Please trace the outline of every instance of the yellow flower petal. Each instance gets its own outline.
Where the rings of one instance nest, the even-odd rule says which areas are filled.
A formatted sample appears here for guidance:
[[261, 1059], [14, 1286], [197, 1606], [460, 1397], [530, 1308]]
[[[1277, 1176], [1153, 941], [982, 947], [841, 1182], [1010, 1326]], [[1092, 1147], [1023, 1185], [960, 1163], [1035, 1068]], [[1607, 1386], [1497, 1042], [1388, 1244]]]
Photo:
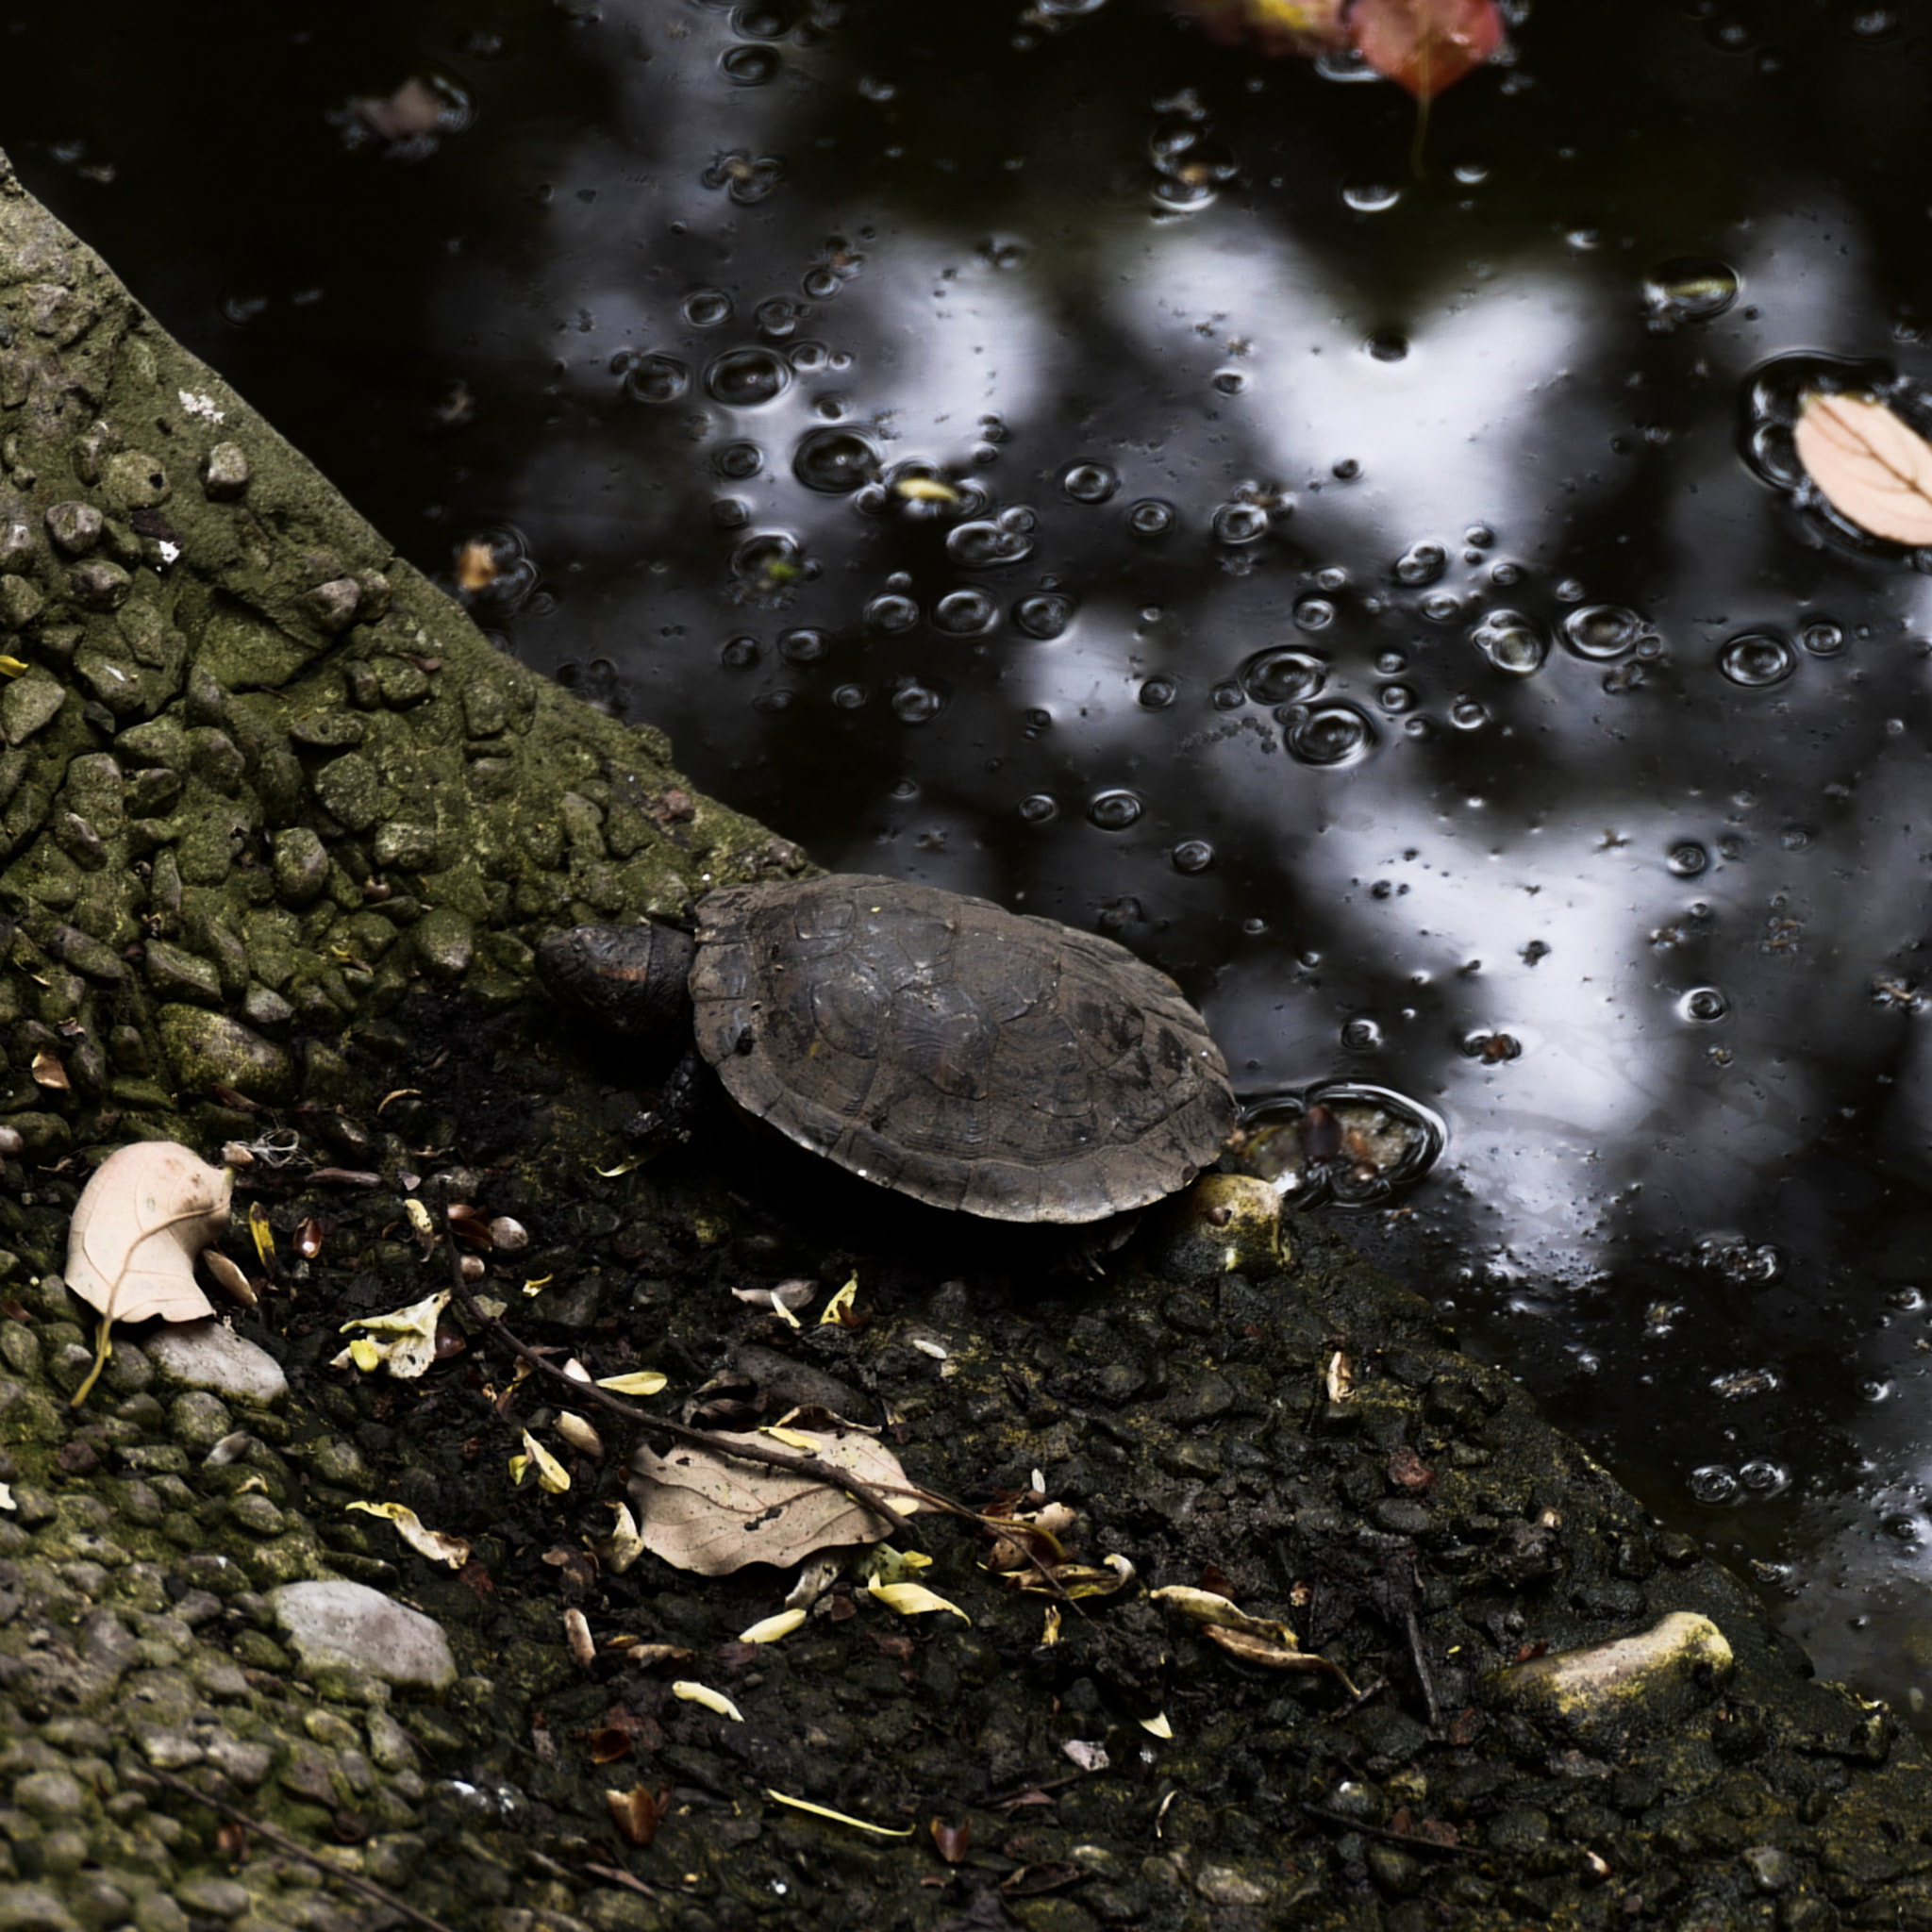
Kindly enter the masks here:
[[946, 1611], [971, 1624], [972, 1620], [962, 1609], [919, 1584], [908, 1582], [882, 1584], [875, 1578], [868, 1585], [869, 1594], [900, 1615], [914, 1615], [936, 1611]]
[[681, 1700], [694, 1703], [734, 1722], [743, 1723], [742, 1716], [732, 1701], [722, 1693], [691, 1680], [676, 1680], [672, 1685], [673, 1694]]

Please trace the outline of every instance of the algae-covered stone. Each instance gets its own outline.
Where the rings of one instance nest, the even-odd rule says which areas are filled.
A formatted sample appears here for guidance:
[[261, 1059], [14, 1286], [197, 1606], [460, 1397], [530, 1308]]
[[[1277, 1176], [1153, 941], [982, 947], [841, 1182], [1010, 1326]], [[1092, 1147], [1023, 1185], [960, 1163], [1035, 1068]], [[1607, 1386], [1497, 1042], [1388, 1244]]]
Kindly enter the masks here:
[[456, 1664], [442, 1629], [431, 1619], [364, 1585], [336, 1581], [313, 1581], [287, 1585], [269, 1593], [269, 1602], [279, 1629], [304, 1668], [311, 1672], [344, 1668], [363, 1671], [393, 1685], [441, 1692], [457, 1679]]
[[1549, 1655], [1494, 1672], [1484, 1680], [1484, 1695], [1492, 1706], [1532, 1716], [1588, 1739], [1614, 1739], [1637, 1729], [1670, 1722], [1710, 1701], [1733, 1669], [1733, 1651], [1721, 1630], [1709, 1618], [1693, 1612], [1678, 1611], [1666, 1615], [1648, 1631], [1611, 1642]]
[[8, 683], [0, 692], [0, 728], [10, 745], [22, 745], [42, 728], [58, 713], [65, 697], [65, 689], [54, 679], [42, 674], [30, 673]]
[[353, 833], [366, 831], [380, 816], [383, 794], [382, 781], [375, 767], [359, 754], [351, 752], [334, 759], [315, 774], [312, 784], [317, 800], [345, 829]]
[[473, 923], [459, 912], [447, 907], [432, 908], [424, 914], [412, 929], [411, 940], [425, 971], [434, 977], [452, 981], [459, 979], [469, 969], [475, 953], [475, 938]]
[[221, 1013], [181, 1005], [163, 1006], [156, 1018], [161, 1041], [181, 1087], [200, 1091], [218, 1085], [229, 1087], [256, 1100], [274, 1101], [287, 1097], [294, 1086], [295, 1063], [286, 1052], [247, 1026]]
[[44, 608], [44, 600], [39, 590], [26, 578], [12, 573], [0, 574], [0, 627], [19, 629], [34, 622]]
[[199, 1000], [211, 1005], [219, 1004], [223, 993], [219, 975], [213, 967], [194, 955], [160, 940], [149, 940], [145, 949], [145, 971], [149, 984], [165, 998]]
[[274, 874], [276, 892], [286, 905], [303, 907], [314, 899], [327, 882], [329, 864], [327, 852], [317, 833], [306, 826], [293, 826], [279, 834], [275, 842]]

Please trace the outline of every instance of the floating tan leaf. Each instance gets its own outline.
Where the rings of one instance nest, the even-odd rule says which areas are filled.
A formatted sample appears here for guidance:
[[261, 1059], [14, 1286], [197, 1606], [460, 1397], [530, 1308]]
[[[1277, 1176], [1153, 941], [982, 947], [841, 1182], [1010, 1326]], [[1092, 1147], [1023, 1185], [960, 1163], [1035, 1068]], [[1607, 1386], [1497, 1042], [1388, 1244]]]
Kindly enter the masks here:
[[667, 1385], [667, 1377], [659, 1372], [645, 1370], [618, 1376], [599, 1379], [594, 1385], [622, 1395], [648, 1396], [660, 1392]]
[[404, 1541], [420, 1554], [432, 1560], [458, 1570], [470, 1559], [471, 1546], [465, 1539], [428, 1529], [409, 1507], [394, 1503], [378, 1504], [358, 1500], [344, 1506], [347, 1511], [368, 1513], [391, 1522]]
[[939, 1611], [948, 1612], [971, 1624], [971, 1617], [957, 1606], [918, 1583], [908, 1582], [883, 1585], [875, 1578], [868, 1585], [869, 1594], [898, 1614], [908, 1616]]
[[1886, 406], [1863, 398], [1810, 392], [1804, 397], [1793, 436], [1796, 454], [1825, 501], [1856, 525], [1880, 538], [1913, 546], [1932, 543], [1932, 446]]
[[673, 1694], [680, 1700], [693, 1703], [733, 1722], [741, 1724], [744, 1720], [732, 1700], [723, 1693], [691, 1680], [675, 1680], [672, 1686]]
[[67, 1285], [101, 1314], [95, 1363], [71, 1401], [76, 1407], [85, 1399], [108, 1357], [112, 1324], [158, 1316], [176, 1323], [209, 1317], [214, 1309], [193, 1278], [193, 1257], [219, 1239], [226, 1225], [234, 1175], [228, 1170], [209, 1167], [184, 1146], [161, 1141], [123, 1146], [104, 1161], [83, 1190], [72, 1218], [65, 1274]]
[[738, 1641], [756, 1645], [775, 1642], [802, 1625], [807, 1620], [808, 1612], [801, 1607], [784, 1610], [756, 1623], [738, 1634]]
[[824, 1819], [880, 1836], [910, 1837], [916, 1827], [893, 1828], [884, 1826], [767, 1788], [763, 1794], [773, 1801]]
[[[666, 1561], [706, 1575], [723, 1574], [756, 1561], [783, 1567], [827, 1546], [878, 1541], [891, 1531], [870, 1509], [814, 1477], [738, 1460], [705, 1449], [678, 1447], [664, 1457], [641, 1448], [633, 1458], [632, 1500], [638, 1505], [645, 1546]], [[891, 1452], [864, 1435], [825, 1434], [812, 1437], [817, 1457], [853, 1474], [867, 1484], [894, 1488], [909, 1487], [905, 1470]], [[891, 1507], [903, 1515], [914, 1514], [920, 1504], [912, 1497], [888, 1497]], [[774, 1446], [771, 1453], [787, 1457], [791, 1452]]]
[[[353, 1320], [341, 1325], [342, 1334], [357, 1329], [370, 1331], [331, 1361], [331, 1366], [341, 1367], [352, 1362], [366, 1373], [383, 1362], [391, 1375], [404, 1379], [419, 1378], [435, 1359], [435, 1340], [439, 1317], [450, 1299], [450, 1291], [445, 1290], [418, 1303], [379, 1315]], [[372, 1341], [373, 1335], [394, 1338], [386, 1341]]]

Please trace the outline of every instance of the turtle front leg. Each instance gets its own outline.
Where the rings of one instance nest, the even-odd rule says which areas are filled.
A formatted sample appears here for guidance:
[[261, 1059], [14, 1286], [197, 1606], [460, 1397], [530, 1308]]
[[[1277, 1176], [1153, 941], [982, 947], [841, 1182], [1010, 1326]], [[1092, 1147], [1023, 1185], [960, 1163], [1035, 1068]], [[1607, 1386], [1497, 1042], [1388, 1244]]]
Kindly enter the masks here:
[[665, 1145], [687, 1141], [702, 1098], [706, 1065], [694, 1042], [688, 1045], [666, 1075], [659, 1088], [656, 1106], [636, 1115], [624, 1129], [625, 1138], [653, 1153]]

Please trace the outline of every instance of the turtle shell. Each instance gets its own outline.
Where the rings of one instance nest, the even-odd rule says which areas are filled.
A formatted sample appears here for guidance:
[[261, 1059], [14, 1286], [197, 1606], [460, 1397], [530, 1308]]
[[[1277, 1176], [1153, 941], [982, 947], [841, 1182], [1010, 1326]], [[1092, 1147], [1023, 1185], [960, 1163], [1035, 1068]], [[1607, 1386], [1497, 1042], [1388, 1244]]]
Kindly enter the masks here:
[[860, 1176], [937, 1206], [1008, 1221], [1084, 1223], [1151, 1203], [1184, 1186], [1220, 1149], [1237, 1110], [1221, 1052], [1174, 982], [1112, 941], [971, 897], [877, 877], [839, 874], [807, 881], [724, 888], [699, 902], [696, 958], [690, 976], [698, 1047], [741, 1108]]

